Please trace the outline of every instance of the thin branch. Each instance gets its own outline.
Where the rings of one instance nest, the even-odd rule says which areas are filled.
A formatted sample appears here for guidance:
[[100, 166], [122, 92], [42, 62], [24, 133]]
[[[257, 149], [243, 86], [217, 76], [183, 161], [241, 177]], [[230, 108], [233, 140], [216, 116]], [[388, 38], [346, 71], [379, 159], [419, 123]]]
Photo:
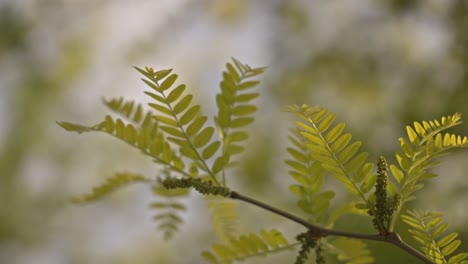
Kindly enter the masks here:
[[388, 235], [355, 233], [328, 229], [312, 224], [303, 219], [259, 201], [249, 197], [242, 195], [232, 190], [228, 196], [228, 198], [240, 200], [251, 204], [286, 218], [303, 226], [310, 230], [312, 235], [316, 238], [331, 236], [338, 236], [345, 237], [368, 240], [379, 241], [392, 244], [396, 246], [417, 258], [423, 263], [430, 264], [435, 264], [420, 252], [404, 242], [397, 233], [389, 233]]

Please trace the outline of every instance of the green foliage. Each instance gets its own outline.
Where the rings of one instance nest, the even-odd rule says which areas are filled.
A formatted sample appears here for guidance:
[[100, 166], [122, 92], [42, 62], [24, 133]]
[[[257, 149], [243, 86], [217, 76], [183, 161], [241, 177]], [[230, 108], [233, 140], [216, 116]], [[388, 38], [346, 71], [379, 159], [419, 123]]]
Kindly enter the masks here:
[[[216, 175], [219, 171], [217, 166], [210, 167], [206, 161], [215, 154], [220, 143], [212, 140], [214, 132], [214, 128], [205, 124], [208, 117], [200, 114], [200, 106], [192, 104], [193, 95], [185, 93], [185, 85], [181, 84], [175, 87], [173, 87], [178, 75], [171, 74], [172, 70], [163, 70], [155, 72], [152, 68], [145, 67], [145, 70], [135, 67], [141, 74], [147, 78], [142, 80], [154, 90], [144, 92], [155, 100], [148, 105], [158, 112], [153, 117], [161, 124], [159, 128], [166, 134], [167, 140], [178, 146], [181, 155], [193, 161], [194, 167], [194, 174], [199, 169], [208, 174], [215, 183], [218, 182]], [[220, 163], [215, 161], [214, 165]], [[226, 164], [222, 163], [221, 168]]]
[[186, 207], [181, 201], [180, 203], [180, 198], [186, 197], [189, 193], [190, 189], [187, 188], [169, 189], [161, 185], [154, 185], [152, 188], [153, 193], [158, 199], [158, 200], [150, 204], [150, 208], [157, 211], [153, 218], [158, 224], [158, 229], [163, 232], [165, 241], [166, 240], [170, 239], [178, 229], [181, 224], [183, 223], [183, 219], [180, 215], [181, 212], [186, 211]]
[[351, 142], [352, 135], [348, 133], [342, 134], [346, 124], [340, 123], [333, 125], [336, 115], [335, 113], [330, 113], [327, 109], [320, 107], [310, 107], [306, 105], [299, 106], [296, 105], [288, 107], [288, 111], [293, 113], [301, 119], [301, 121], [296, 121], [296, 126], [301, 136], [306, 139], [305, 146], [310, 150], [308, 158], [319, 162], [322, 168], [329, 172], [333, 177], [339, 181], [354, 195], [362, 199], [365, 204], [370, 207], [369, 202], [365, 194], [369, 192], [373, 186], [375, 181], [375, 175], [371, 173], [373, 167], [373, 163], [366, 163], [368, 153], [359, 151], [361, 145], [360, 141]]
[[457, 113], [444, 117], [440, 120], [423, 121], [422, 123], [414, 122], [413, 127], [409, 126], [406, 127], [408, 139], [399, 138], [401, 150], [396, 153], [399, 169], [395, 165], [391, 166], [391, 171], [401, 190], [401, 196], [403, 203], [416, 198], [411, 194], [425, 186], [420, 182], [434, 177], [438, 175], [428, 172], [428, 169], [432, 167], [438, 163], [435, 159], [446, 153], [449, 150], [459, 147], [468, 147], [468, 137], [464, 137], [457, 135], [448, 133], [442, 134], [443, 131], [455, 126], [461, 124], [461, 114]]
[[[401, 138], [399, 139], [401, 150], [396, 153], [396, 157], [399, 167], [392, 165], [390, 167], [393, 177], [397, 183], [401, 200], [400, 208], [408, 201], [415, 199], [414, 192], [424, 187], [422, 181], [438, 176], [428, 170], [438, 164], [437, 158], [454, 148], [464, 147], [468, 147], [468, 137], [447, 133], [443, 134], [443, 131], [455, 126], [461, 124], [461, 113], [456, 113], [445, 117], [443, 117], [439, 120], [423, 121], [422, 123], [414, 122], [413, 127], [409, 126], [406, 127], [408, 139]], [[393, 216], [391, 227], [395, 224], [399, 214], [399, 208]]]
[[[248, 134], [244, 128], [255, 120], [252, 115], [257, 111], [257, 106], [252, 104], [252, 100], [258, 97], [259, 93], [251, 91], [253, 87], [257, 86], [259, 82], [251, 79], [256, 76], [264, 72], [266, 68], [255, 68], [253, 69], [249, 66], [241, 63], [237, 60], [233, 58], [233, 64], [229, 63], [226, 64], [226, 71], [223, 72], [223, 78], [220, 84], [221, 92], [216, 95], [216, 103], [218, 108], [218, 112], [215, 118], [215, 122], [217, 126], [219, 135], [222, 142], [222, 155], [219, 159], [230, 168], [237, 163], [231, 161], [232, 156], [240, 154], [245, 148], [239, 143], [248, 139]], [[225, 181], [225, 176], [223, 173], [223, 184]]]
[[334, 196], [334, 192], [328, 191], [320, 192], [323, 182], [325, 171], [319, 162], [317, 162], [311, 159], [312, 151], [307, 146], [307, 139], [300, 134], [300, 130], [294, 130], [289, 137], [289, 138], [294, 147], [287, 147], [287, 152], [291, 155], [290, 159], [286, 160], [286, 164], [290, 167], [289, 174], [297, 183], [289, 186], [289, 190], [299, 198], [297, 204], [300, 209], [313, 217], [316, 222], [321, 222], [325, 219], [325, 215], [330, 207], [330, 201]]
[[434, 212], [413, 210], [409, 210], [406, 215], [402, 215], [403, 221], [410, 226], [409, 232], [412, 234], [414, 239], [421, 245], [421, 248], [427, 257], [437, 264], [468, 263], [468, 253], [460, 253], [453, 255], [454, 251], [460, 246], [461, 241], [457, 239], [459, 233], [453, 232], [443, 235], [449, 225], [442, 220], [443, 214]]
[[258, 256], [263, 256], [270, 253], [282, 251], [290, 249], [296, 245], [290, 245], [282, 233], [275, 229], [268, 231], [262, 229], [259, 234], [251, 233], [239, 237], [235, 239], [231, 239], [228, 244], [214, 244], [212, 247], [212, 251], [204, 251], [201, 256], [207, 261], [211, 263], [221, 263], [225, 264], [232, 263], [235, 261], [241, 261], [247, 258]]
[[[422, 181], [436, 176], [428, 170], [438, 163], [436, 159], [455, 147], [468, 147], [468, 138], [442, 132], [461, 123], [461, 114], [444, 117], [440, 120], [415, 122], [413, 127], [407, 126], [408, 139], [400, 138], [401, 150], [396, 153], [398, 164], [389, 166], [393, 179], [389, 179], [388, 162], [382, 157], [378, 160], [376, 174], [373, 163], [367, 162], [368, 153], [360, 150], [361, 142], [352, 140], [351, 133], [344, 133], [345, 123], [335, 123], [336, 114], [323, 107], [291, 106], [287, 109], [299, 118], [289, 137], [291, 146], [286, 149], [290, 157], [285, 161], [289, 169], [288, 173], [294, 181], [288, 188], [297, 198], [297, 206], [308, 216], [305, 220], [231, 190], [227, 184], [227, 169], [237, 164], [233, 158], [245, 149], [240, 143], [248, 139], [247, 126], [254, 121], [253, 115], [258, 108], [252, 101], [260, 95], [252, 90], [259, 82], [252, 78], [264, 72], [265, 68], [253, 68], [233, 58], [232, 63], [227, 63], [216, 99], [218, 110], [214, 120], [215, 126], [208, 126], [208, 116], [201, 114], [201, 106], [193, 103], [193, 94], [187, 93], [185, 84], [176, 84], [178, 76], [170, 70], [155, 71], [150, 67], [134, 68], [144, 76], [143, 80], [152, 90], [144, 92], [153, 100], [148, 104], [153, 111], [144, 111], [142, 106], [122, 98], [104, 100], [104, 104], [118, 117], [106, 116], [102, 122], [89, 126], [67, 122], [58, 122], [64, 129], [78, 133], [101, 132], [112, 136], [139, 150], [159, 165], [160, 173], [159, 181], [150, 180], [139, 174], [118, 173], [86, 195], [74, 197], [74, 202], [92, 202], [122, 186], [137, 182], [150, 185], [157, 200], [149, 206], [156, 211], [154, 219], [168, 240], [184, 221], [180, 214], [187, 209], [181, 200], [187, 196], [192, 188], [205, 196], [218, 242], [213, 245], [212, 250], [203, 252], [202, 257], [210, 263], [229, 263], [294, 248], [300, 246], [295, 263], [305, 263], [311, 250], [315, 248], [315, 263], [325, 263], [325, 254], [334, 254], [340, 262], [366, 264], [374, 261], [364, 240], [374, 240], [394, 244], [427, 263], [466, 263], [467, 253], [452, 255], [460, 244], [455, 232], [439, 238], [449, 225], [442, 222], [441, 214], [416, 211], [409, 211], [407, 215], [400, 216], [400, 211], [406, 202], [415, 198], [414, 192], [423, 187]], [[239, 214], [234, 198], [243, 201], [272, 212], [307, 227], [307, 231], [297, 236], [298, 243], [288, 243], [284, 236], [276, 229], [240, 235], [237, 228]], [[349, 233], [325, 228], [332, 228], [336, 220], [349, 214], [371, 216], [377, 235]], [[330, 174], [352, 194], [351, 199], [331, 209], [331, 202], [335, 195], [335, 191], [323, 190], [324, 180]], [[394, 226], [399, 218], [411, 226], [410, 231], [420, 244], [427, 259], [419, 252], [406, 245], [394, 231]], [[334, 240], [328, 236], [342, 236]]]
[[226, 243], [238, 235], [238, 231], [239, 221], [238, 223], [239, 215], [237, 205], [235, 201], [222, 197], [218, 196], [212, 196], [204, 198], [207, 200], [207, 205], [211, 213], [211, 218], [214, 231], [219, 241], [223, 243]]
[[116, 173], [111, 177], [106, 179], [106, 181], [100, 185], [93, 188], [91, 192], [87, 194], [72, 197], [72, 201], [75, 203], [83, 203], [93, 201], [103, 197], [108, 194], [124, 186], [126, 186], [132, 183], [146, 183], [150, 181], [142, 175], [133, 173], [123, 172], [125, 173]]
[[330, 249], [331, 253], [335, 253], [338, 260], [344, 262], [348, 264], [361, 264], [374, 263], [374, 258], [370, 255], [370, 251], [367, 247], [366, 243], [360, 240], [341, 237], [336, 239], [331, 242]]

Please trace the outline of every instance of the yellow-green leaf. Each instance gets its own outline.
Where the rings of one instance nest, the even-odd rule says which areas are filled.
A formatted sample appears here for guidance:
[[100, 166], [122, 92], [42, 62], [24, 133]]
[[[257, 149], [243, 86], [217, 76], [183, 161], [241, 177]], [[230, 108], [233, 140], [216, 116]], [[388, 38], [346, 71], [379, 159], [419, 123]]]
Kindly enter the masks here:
[[203, 126], [207, 120], [207, 117], [205, 116], [198, 116], [188, 127], [186, 132], [189, 137], [190, 137], [198, 133]]
[[151, 103], [147, 104], [154, 109], [160, 112], [168, 115], [172, 115], [172, 114], [171, 110], [170, 110], [166, 107], [162, 105]]
[[176, 80], [178, 76], [176, 75], [178, 74], [172, 74], [168, 77], [161, 83], [160, 88], [163, 92], [164, 91], [170, 88]]
[[166, 124], [170, 126], [176, 127], [177, 126], [177, 122], [171, 118], [164, 116], [157, 115], [153, 117], [155, 118], [155, 119], [160, 122]]
[[390, 170], [393, 176], [398, 183], [402, 183], [401, 182], [404, 176], [403, 172], [394, 165], [392, 165], [394, 164], [390, 165]]
[[156, 100], [162, 103], [166, 103], [166, 100], [162, 97], [158, 95], [151, 92], [145, 91], [144, 93]]
[[458, 254], [453, 256], [449, 259], [448, 264], [455, 264], [462, 263], [460, 262], [464, 260], [468, 257], [468, 253], [460, 253]]
[[237, 116], [248, 115], [254, 113], [257, 111], [257, 107], [254, 105], [241, 105], [234, 107], [231, 111], [232, 114]]
[[183, 132], [182, 132], [178, 129], [173, 127], [167, 126], [160, 126], [160, 129], [165, 132], [175, 137], [181, 138], [185, 138], [185, 136]]
[[242, 90], [254, 87], [259, 84], [259, 81], [248, 81], [241, 83], [237, 88], [238, 90]]
[[202, 153], [202, 158], [206, 160], [212, 157], [216, 152], [220, 146], [222, 144], [218, 141], [215, 141], [205, 148]]
[[184, 111], [189, 105], [193, 97], [191, 94], [184, 96], [175, 106], [174, 109], [173, 108], [175, 114], [178, 114]]
[[239, 118], [231, 120], [230, 127], [233, 128], [240, 128], [246, 126], [250, 124], [254, 121], [254, 118], [248, 117], [242, 117], [240, 118]]
[[352, 138], [351, 134], [348, 133], [341, 136], [332, 144], [331, 149], [334, 153], [336, 153], [340, 152], [343, 148], [347, 146], [347, 145], [351, 139]]
[[460, 246], [461, 242], [460, 240], [456, 240], [452, 242], [445, 247], [443, 248], [441, 253], [445, 256], [452, 254], [456, 249]]
[[169, 103], [173, 103], [174, 102], [181, 96], [184, 91], [186, 87], [184, 84], [182, 84], [178, 86], [173, 90], [171, 91], [167, 98], [167, 102]]
[[217, 157], [212, 167], [212, 170], [213, 174], [216, 174], [220, 172], [224, 167], [226, 162], [223, 156]]
[[437, 245], [440, 247], [444, 247], [456, 238], [458, 237], [458, 234], [454, 232], [451, 233], [445, 236], [437, 241]]
[[248, 102], [258, 97], [259, 95], [259, 93], [250, 93], [246, 94], [241, 94], [235, 97], [235, 101], [238, 103], [244, 102]]
[[212, 127], [207, 127], [199, 133], [195, 138], [193, 142], [194, 146], [197, 148], [203, 147], [203, 146], [207, 144], [212, 137], [214, 132], [214, 128]]
[[188, 109], [182, 116], [179, 121], [181, 125], [185, 125], [189, 123], [196, 117], [200, 110], [200, 106], [199, 105], [195, 105]]
[[344, 128], [345, 128], [345, 124], [344, 123], [340, 123], [334, 127], [329, 131], [325, 137], [325, 140], [330, 144], [334, 142], [341, 134]]
[[411, 126], [406, 126], [406, 130], [407, 130], [408, 137], [411, 143], [416, 144], [419, 142], [419, 139], [417, 134], [413, 129]]

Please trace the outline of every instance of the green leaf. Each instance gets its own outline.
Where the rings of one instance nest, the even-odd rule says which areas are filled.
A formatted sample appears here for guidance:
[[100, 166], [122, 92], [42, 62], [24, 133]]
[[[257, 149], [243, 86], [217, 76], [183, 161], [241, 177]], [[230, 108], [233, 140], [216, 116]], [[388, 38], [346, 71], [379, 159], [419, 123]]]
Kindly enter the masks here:
[[[346, 164], [345, 168], [348, 173], [352, 173], [363, 166], [364, 164], [364, 163], [369, 155], [367, 152], [361, 152]], [[355, 175], [355, 179], [358, 179], [357, 175]], [[341, 161], [343, 162], [347, 162], [346, 159], [345, 161]]]
[[207, 121], [207, 117], [205, 116], [198, 116], [188, 127], [186, 131], [187, 135], [190, 137], [191, 137], [198, 133], [203, 126], [206, 122]]
[[226, 139], [227, 142], [236, 142], [243, 141], [248, 139], [248, 133], [247, 133], [243, 131], [237, 131], [228, 135]]
[[184, 111], [189, 105], [193, 97], [191, 94], [184, 96], [175, 106], [174, 109], [173, 108], [175, 114], [178, 114]]
[[167, 69], [165, 70], [160, 70], [154, 73], [154, 74], [156, 81], [158, 81], [164, 78], [172, 72], [172, 69]]
[[239, 128], [244, 127], [250, 124], [254, 121], [254, 118], [248, 117], [242, 117], [240, 118], [239, 118], [231, 120], [230, 127], [233, 128]]
[[445, 246], [451, 242], [456, 238], [458, 237], [458, 234], [454, 232], [451, 233], [445, 236], [436, 242], [439, 247], [443, 247]]
[[239, 75], [232, 65], [233, 64], [227, 63], [226, 65], [226, 69], [227, 68], [229, 73], [233, 78], [236, 82], [239, 82], [240, 81], [240, 77]]
[[139, 72], [146, 77], [151, 80], [153, 80], [153, 75], [150, 74], [144, 70], [139, 68], [135, 66], [132, 67], [134, 68]]
[[199, 158], [199, 157], [196, 151], [192, 148], [188, 146], [186, 147], [181, 147], [180, 150], [181, 154], [189, 158], [194, 160], [198, 160]]
[[354, 155], [359, 149], [361, 145], [361, 143], [360, 141], [356, 141], [348, 146], [339, 154], [338, 159], [343, 163], [345, 163], [354, 156]]
[[[319, 108], [315, 109], [311, 109], [313, 112], [318, 111], [314, 114], [310, 114], [310, 115], [314, 115], [312, 119], [313, 124], [314, 123], [317, 123], [321, 121], [329, 112], [328, 109], [322, 108]], [[332, 117], [330, 117], [328, 118], [334, 119], [334, 114], [331, 114]], [[328, 120], [327, 124], [328, 123], [334, 120]]]
[[[364, 179], [370, 174], [374, 167], [374, 164], [372, 163], [365, 163], [359, 170], [357, 174], [356, 172], [354, 179], [356, 183], [358, 183], [362, 181]], [[348, 171], [353, 171], [348, 165], [347, 168]], [[364, 152], [359, 155], [366, 154], [368, 154]], [[357, 159], [359, 156], [355, 158]], [[366, 156], [367, 158], [367, 155], [363, 155]]]
[[404, 175], [402, 171], [398, 169], [395, 165], [391, 164], [393, 165], [390, 165], [390, 170], [393, 176], [398, 183], [402, 183], [401, 182], [404, 177]]
[[155, 119], [160, 122], [166, 124], [170, 126], [177, 127], [178, 125], [176, 121], [171, 118], [163, 116], [157, 115], [153, 117], [155, 118]]
[[182, 126], [187, 124], [191, 122], [198, 114], [200, 111], [200, 107], [199, 105], [195, 105], [188, 109], [182, 116], [179, 121]]
[[219, 148], [221, 144], [219, 141], [215, 141], [205, 148], [202, 153], [202, 158], [206, 160], [212, 157], [216, 152]]
[[142, 79], [143, 81], [144, 82], [149, 86], [156, 91], [161, 92], [160, 86], [159, 88], [156, 84], [153, 84], [155, 83], [149, 81], [145, 79]]
[[330, 126], [334, 120], [336, 116], [336, 114], [334, 113], [332, 113], [326, 117], [320, 122], [318, 126], [318, 130], [322, 133], [324, 133]]
[[366, 193], [367, 193], [371, 190], [375, 183], [377, 174], [371, 174], [364, 180], [360, 187], [361, 192]]
[[172, 74], [168, 77], [161, 83], [160, 88], [163, 92], [164, 91], [168, 89], [173, 85], [177, 78], [178, 77], [177, 74]]
[[237, 89], [239, 90], [243, 90], [251, 88], [257, 86], [259, 83], [259, 81], [248, 81], [241, 83], [238, 87]]
[[443, 248], [441, 253], [445, 256], [452, 254], [456, 249], [460, 246], [461, 242], [460, 240], [454, 240], [456, 241], [452, 241], [450, 244]]
[[467, 258], [468, 258], [468, 253], [460, 253], [456, 255], [451, 257], [448, 262], [448, 264], [455, 264], [459, 263]]
[[166, 102], [166, 100], [162, 97], [158, 95], [151, 92], [145, 91], [144, 93], [148, 95], [154, 99], [160, 102], [165, 104]]
[[408, 126], [406, 126], [408, 137], [409, 138], [411, 143], [415, 144], [416, 141], [417, 143], [419, 139], [417, 134], [413, 129], [412, 127]]
[[232, 114], [237, 116], [248, 115], [253, 113], [257, 111], [257, 107], [253, 105], [239, 105], [241, 106], [237, 106], [232, 109]]
[[223, 156], [217, 157], [212, 167], [212, 170], [213, 174], [217, 174], [218, 173], [224, 168], [226, 164], [225, 164], [226, 162]]
[[158, 104], [150, 103], [148, 105], [159, 112], [169, 115], [172, 115], [172, 111], [170, 110], [166, 107]]
[[350, 141], [352, 137], [351, 134], [347, 133], [339, 137], [331, 146], [331, 150], [335, 153], [336, 153], [340, 152], [343, 148], [347, 146], [347, 145]]
[[440, 225], [436, 228], [434, 230], [432, 234], [432, 237], [438, 237], [447, 229], [448, 225], [447, 223], [444, 223]]
[[185, 138], [185, 136], [183, 132], [182, 132], [178, 129], [173, 127], [167, 126], [160, 126], [160, 129], [168, 134], [173, 136], [176, 137], [181, 138]]
[[227, 154], [232, 155], [238, 154], [244, 151], [244, 147], [239, 145], [231, 144], [229, 145], [228, 146], [226, 152]]
[[82, 134], [80, 133], [91, 131], [92, 129], [88, 127], [76, 124], [75, 124], [68, 122], [56, 122], [57, 124], [66, 130], [69, 131], [78, 132], [76, 133]]
[[173, 90], [171, 91], [167, 98], [167, 102], [169, 103], [173, 103], [174, 102], [181, 96], [184, 91], [186, 87], [184, 84], [181, 84]]
[[325, 137], [325, 139], [328, 143], [329, 144], [333, 143], [341, 134], [345, 127], [345, 125], [344, 123], [340, 123], [334, 127], [329, 131]]
[[193, 142], [194, 146], [197, 148], [203, 147], [205, 145], [209, 142], [212, 137], [214, 132], [214, 128], [212, 127], [207, 127], [199, 133], [195, 138]]
[[258, 97], [259, 95], [259, 93], [248, 93], [246, 94], [241, 94], [235, 97], [235, 102], [240, 103], [248, 102]]
[[98, 186], [93, 188], [91, 192], [88, 194], [73, 197], [72, 200], [75, 203], [83, 203], [88, 202], [95, 201], [124, 186], [134, 183], [143, 183], [148, 181], [143, 175], [134, 173], [122, 172], [124, 173], [116, 173], [111, 178], [107, 178], [105, 182]]

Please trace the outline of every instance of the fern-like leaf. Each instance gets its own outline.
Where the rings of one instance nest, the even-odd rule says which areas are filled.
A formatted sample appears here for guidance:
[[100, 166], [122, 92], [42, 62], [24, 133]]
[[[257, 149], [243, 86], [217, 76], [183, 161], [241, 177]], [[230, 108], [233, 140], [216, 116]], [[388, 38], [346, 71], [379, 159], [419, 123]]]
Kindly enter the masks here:
[[213, 226], [215, 233], [220, 242], [225, 243], [234, 238], [238, 231], [238, 210], [237, 203], [233, 201], [226, 198], [220, 197], [205, 197], [208, 203], [208, 208], [210, 209]]
[[89, 132], [102, 132], [113, 136], [125, 142], [135, 148], [140, 150], [146, 155], [152, 157], [156, 162], [169, 167], [173, 170], [185, 175], [191, 176], [184, 171], [184, 163], [182, 159], [171, 147], [160, 131], [157, 123], [152, 118], [151, 112], [148, 112], [138, 125], [134, 125], [130, 123], [126, 123], [120, 118], [115, 119], [108, 115], [105, 118], [102, 122], [93, 126], [88, 126], [66, 122], [56, 122], [66, 130], [80, 133]]
[[342, 182], [349, 191], [354, 195], [361, 198], [369, 208], [370, 206], [365, 194], [369, 192], [375, 183], [375, 174], [371, 173], [373, 167], [373, 163], [366, 163], [368, 153], [359, 151], [361, 145], [360, 141], [351, 142], [351, 134], [342, 134], [345, 126], [344, 122], [333, 125], [336, 114], [330, 113], [327, 109], [320, 107], [310, 107], [306, 105], [299, 106], [295, 105], [289, 107], [288, 111], [292, 112], [298, 116], [302, 121], [296, 121], [297, 128], [302, 136], [307, 140], [307, 146], [310, 150], [310, 158], [319, 162], [323, 168], [332, 174], [338, 181]]
[[395, 179], [400, 184], [402, 200], [404, 202], [414, 199], [413, 193], [424, 186], [421, 181], [438, 175], [428, 172], [428, 169], [432, 167], [438, 163], [435, 159], [453, 148], [462, 147], [468, 147], [468, 137], [463, 137], [448, 133], [442, 134], [443, 131], [457, 125], [461, 124], [461, 113], [456, 113], [443, 118], [442, 116], [441, 120], [424, 121], [421, 123], [415, 121], [413, 127], [409, 126], [406, 127], [408, 139], [402, 138], [399, 139], [401, 148], [396, 154], [399, 168], [393, 164], [390, 168]]
[[[402, 215], [403, 222], [404, 222], [410, 226], [409, 232], [413, 235], [413, 237], [421, 246], [421, 248], [425, 255], [435, 263], [439, 264], [456, 263], [467, 263], [468, 253], [460, 253], [453, 256], [454, 251], [460, 246], [461, 241], [456, 239], [458, 234], [454, 232], [441, 236], [447, 230], [448, 224], [442, 221], [443, 214], [435, 212], [413, 210], [409, 210], [406, 215]], [[448, 255], [452, 255], [449, 259]]]
[[371, 255], [366, 243], [360, 240], [341, 237], [332, 241], [330, 245], [330, 252], [336, 254], [337, 260], [349, 264], [364, 264], [373, 263], [374, 259]]
[[219, 141], [211, 141], [214, 133], [214, 128], [206, 125], [207, 117], [200, 114], [200, 106], [192, 104], [193, 95], [184, 93], [186, 88], [183, 84], [173, 87], [178, 77], [176, 74], [171, 74], [172, 70], [155, 71], [151, 68], [145, 68], [145, 70], [135, 67], [138, 71], [146, 77], [143, 81], [154, 90], [144, 92], [156, 101], [148, 105], [159, 113], [153, 117], [161, 123], [160, 128], [166, 135], [168, 140], [177, 145], [181, 154], [187, 158], [191, 159], [196, 167], [208, 174], [215, 183], [219, 183], [216, 174], [226, 165], [223, 159], [216, 160], [211, 168], [206, 161], [213, 157], [220, 145]]
[[288, 242], [281, 232], [275, 229], [269, 231], [261, 230], [260, 234], [251, 233], [246, 235], [242, 235], [237, 238], [230, 239], [228, 243], [218, 244], [214, 244], [212, 247], [212, 251], [206, 251], [202, 252], [202, 256], [207, 262], [218, 264], [226, 264], [233, 263], [233, 261], [242, 261], [248, 258], [259, 256], [265, 256], [265, 255], [294, 248], [299, 243], [289, 244]]
[[216, 101], [218, 108], [218, 113], [215, 118], [215, 120], [222, 143], [222, 156], [228, 167], [234, 165], [231, 161], [231, 157], [242, 152], [244, 148], [240, 143], [248, 139], [248, 134], [243, 129], [248, 125], [254, 121], [253, 114], [257, 111], [257, 107], [250, 102], [259, 96], [259, 94], [251, 91], [260, 82], [250, 79], [264, 72], [265, 68], [252, 68], [248, 65], [244, 64], [233, 58], [231, 63], [226, 64], [226, 71], [223, 72], [223, 78], [220, 84], [221, 92], [216, 97]]
[[312, 154], [310, 148], [307, 147], [307, 140], [297, 130], [293, 130], [289, 138], [294, 147], [288, 147], [287, 150], [290, 155], [290, 159], [286, 160], [286, 164], [290, 167], [289, 174], [297, 183], [289, 186], [289, 190], [299, 198], [299, 200], [297, 204], [300, 209], [314, 218], [315, 222], [322, 222], [325, 218], [326, 213], [330, 206], [330, 201], [334, 196], [334, 192], [328, 191], [320, 192], [323, 182], [325, 171], [319, 162], [315, 162], [311, 157]]
[[186, 206], [179, 200], [183, 197], [185, 197], [189, 194], [190, 190], [189, 188], [168, 189], [163, 186], [159, 185], [155, 185], [152, 190], [155, 195], [160, 198], [158, 200], [150, 204], [151, 208], [157, 211], [153, 218], [158, 224], [158, 229], [163, 232], [164, 239], [168, 240], [173, 237], [174, 233], [178, 230], [179, 226], [183, 223], [183, 219], [180, 215], [180, 213], [186, 210]]
[[124, 187], [133, 183], [147, 183], [151, 181], [143, 176], [144, 175], [133, 173], [124, 172], [122, 173], [116, 173], [111, 177], [107, 178], [105, 182], [96, 187], [95, 186], [89, 194], [79, 195], [72, 197], [72, 201], [75, 203], [81, 203], [92, 202], [97, 200], [120, 188]]
[[148, 125], [153, 121], [151, 120], [152, 114], [150, 110], [145, 112], [141, 104], [137, 104], [133, 101], [128, 101], [121, 97], [120, 98], [104, 99], [103, 100], [104, 105], [108, 107], [110, 110], [131, 122], [135, 125], [140, 126], [144, 126]]

